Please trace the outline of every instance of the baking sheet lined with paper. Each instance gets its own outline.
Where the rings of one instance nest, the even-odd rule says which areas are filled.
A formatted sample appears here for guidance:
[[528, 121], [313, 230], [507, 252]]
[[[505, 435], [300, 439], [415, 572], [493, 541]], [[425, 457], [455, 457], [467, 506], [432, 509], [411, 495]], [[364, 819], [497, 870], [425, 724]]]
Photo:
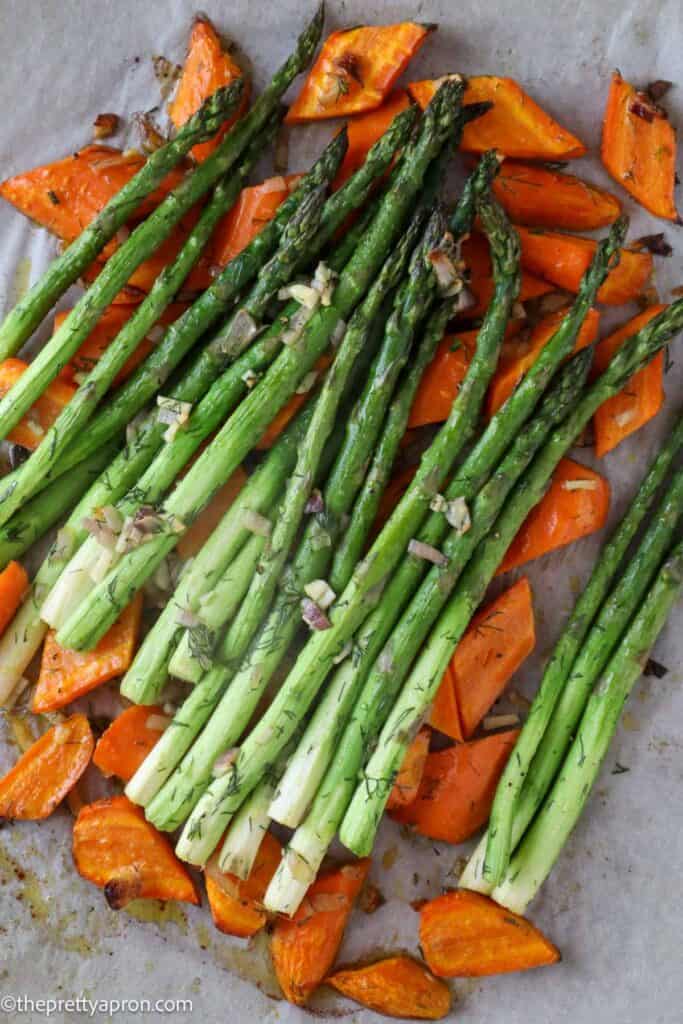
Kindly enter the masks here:
[[[587, 149], [585, 156], [567, 151], [569, 166], [536, 165], [530, 181], [505, 162], [494, 190], [521, 228], [524, 300], [537, 317], [530, 328], [512, 311], [495, 380], [483, 410], [492, 416], [514, 388], [520, 357], [525, 372], [562, 318], [547, 296], [571, 288], [561, 253], [552, 279], [537, 229], [566, 231], [601, 239], [615, 218], [604, 195], [614, 195], [630, 218], [629, 242], [651, 235], [640, 251], [654, 263], [654, 292], [624, 306], [600, 303], [581, 331], [584, 346], [641, 312], [643, 303], [675, 301], [683, 278], [679, 225], [649, 213], [610, 177], [600, 159], [601, 124], [615, 70], [640, 87], [670, 79], [675, 85], [660, 99], [675, 126], [681, 115], [680, 11], [674, 3], [659, 3], [655, 17], [635, 6], [588, 4], [569, 12], [553, 1], [546, 5], [514, 5], [502, 12], [432, 2], [412, 11], [396, 3], [340, 4], [328, 8], [323, 40], [333, 29], [363, 24], [436, 23], [439, 29], [403, 45], [418, 50], [397, 82], [423, 107], [433, 80], [447, 73], [509, 77]], [[675, 1020], [681, 994], [675, 949], [680, 896], [670, 877], [679, 852], [676, 793], [680, 770], [680, 648], [675, 607], [656, 644], [648, 670], [637, 682], [582, 817], [527, 916], [562, 953], [562, 963], [540, 970], [452, 981], [453, 1015], [474, 1023], [504, 1008], [509, 1020]], [[173, 892], [141, 891], [139, 877], [109, 892], [110, 902], [74, 870], [71, 846], [73, 819], [66, 804], [40, 825], [7, 820], [0, 836], [0, 901], [5, 929], [2, 992], [17, 996], [187, 1000], [208, 1020], [253, 1013], [295, 1021], [302, 1011], [281, 1000], [264, 929], [249, 939], [231, 938], [214, 928], [208, 906], [193, 906], [198, 874], [166, 872], [163, 880]], [[503, 765], [557, 640], [607, 538], [621, 520], [649, 464], [673, 434], [681, 398], [680, 342], [673, 342], [664, 362], [662, 411], [613, 449], [599, 422], [570, 449], [554, 486], [558, 509], [595, 517], [580, 540], [531, 561], [534, 545], [548, 542], [542, 522], [506, 556], [512, 571], [493, 580], [484, 609], [458, 649], [465, 675], [477, 663], [476, 637], [490, 615], [509, 624], [510, 641], [494, 651], [505, 691], [498, 701], [497, 679], [486, 673], [488, 692], [469, 704], [466, 681], [452, 669], [454, 704], [448, 705], [443, 690], [434, 709], [427, 779], [457, 792], [477, 766]], [[118, 115], [115, 134], [95, 141], [125, 150], [140, 145], [140, 111], [163, 132], [196, 11], [184, 2], [142, 9], [138, 4], [17, 3], [3, 4], [3, 128], [0, 134], [0, 178], [4, 179], [79, 151], [93, 142], [93, 121], [105, 111]], [[413, 800], [408, 771], [374, 844], [366, 889], [350, 917], [335, 964], [345, 966], [405, 953], [438, 964], [420, 905], [455, 887], [478, 839], [459, 841], [481, 823], [463, 816], [437, 821], [429, 801]], [[252, 103], [289, 52], [311, 11], [288, 1], [274, 9], [203, 7], [222, 34], [237, 45], [230, 58], [252, 75]], [[81, 651], [73, 665], [51, 633], [52, 680], [79, 679], [70, 692], [98, 729], [120, 712], [117, 680], [131, 663], [141, 615], [140, 601], [126, 610], [98, 687], [84, 673], [104, 669]], [[275, 181], [258, 200], [263, 219], [277, 186], [286, 198], [343, 121], [307, 119], [300, 100], [277, 144], [258, 148], [247, 184]], [[432, 412], [452, 374], [463, 376], [477, 341], [462, 317], [426, 373], [398, 461], [397, 501], [441, 417]], [[1, 204], [0, 299], [4, 315], [24, 296], [58, 253], [55, 237]], [[606, 203], [602, 228], [578, 228], [570, 188], [562, 223], [532, 200], [534, 187], [557, 189], [571, 173], [596, 185], [593, 204]], [[165, 330], [235, 254], [214, 248], [163, 316]], [[195, 557], [248, 478], [239, 467], [222, 490], [215, 520], [177, 546], [182, 558]], [[377, 1017], [324, 986], [309, 1001], [317, 1013], [366, 1021]], [[4, 714], [0, 766], [4, 773], [15, 763], [27, 716]], [[170, 449], [195, 410], [163, 398], [158, 408]], [[175, 709], [161, 705], [128, 729], [151, 748]], [[305, 621], [314, 634], [334, 612], [323, 586], [306, 593]], [[266, 544], [267, 518], [255, 512], [246, 518], [251, 547], [242, 564], [250, 574]], [[340, 84], [322, 93], [322, 107], [352, 99], [363, 86], [342, 60]], [[480, 224], [461, 252], [471, 271], [486, 260], [487, 212], [482, 208]], [[91, 367], [74, 364], [52, 384], [53, 403], [71, 397]], [[101, 823], [94, 819], [90, 836], [85, 819], [73, 852], [82, 874], [96, 882], [88, 848]], [[445, 192], [452, 203], [475, 161], [471, 155], [453, 161]], [[64, 791], [90, 749], [80, 721], [71, 719], [80, 749], [71, 751]], [[28, 417], [22, 444], [36, 447], [50, 423], [42, 414]], [[45, 675], [37, 689], [44, 711], [61, 713], [55, 686]], [[78, 786], [88, 802], [108, 790], [91, 766]], [[50, 311], [21, 356], [37, 352], [54, 331]], [[467, 534], [461, 505], [435, 503], [454, 530]], [[276, 431], [261, 438], [247, 471], [267, 459]], [[114, 736], [94, 761], [107, 769], [121, 755]], [[300, 405], [324, 377], [321, 363], [295, 397]], [[33, 573], [47, 550], [42, 539], [21, 560]], [[57, 311], [71, 309], [83, 291], [75, 286], [58, 299]], [[432, 566], [439, 550], [419, 543], [412, 553]], [[238, 748], [233, 743], [213, 775], [229, 773]], [[379, 985], [423, 984], [405, 970]], [[338, 991], [358, 992], [359, 979], [339, 976]], [[628, 433], [630, 408], [617, 410], [616, 429]], [[181, 646], [177, 664], [192, 674], [197, 667]], [[130, 899], [131, 895], [172, 895], [183, 902]], [[282, 297], [307, 301], [314, 289], [302, 280], [303, 290]], [[439, 1010], [444, 995], [438, 985], [425, 996]], [[52, 719], [58, 746], [65, 742], [65, 723]], [[290, 104], [302, 91], [304, 75], [285, 94]], [[128, 322], [117, 312], [106, 343]], [[225, 234], [231, 246], [242, 244], [234, 225]], [[332, 854], [357, 864], [337, 841]], [[454, 761], [473, 744], [468, 768]], [[484, 314], [475, 274], [468, 284]], [[332, 897], [325, 892], [317, 908], [330, 912]], [[151, 152], [158, 142], [149, 126], [144, 137]], [[198, 625], [190, 612], [181, 624], [189, 632]], [[474, 744], [498, 742], [495, 756]], [[255, 396], [260, 377], [242, 383]], [[128, 238], [124, 229], [113, 242], [122, 249]], [[179, 1005], [169, 1015], [182, 1020], [186, 1010]], [[146, 291], [126, 295], [132, 307]]]

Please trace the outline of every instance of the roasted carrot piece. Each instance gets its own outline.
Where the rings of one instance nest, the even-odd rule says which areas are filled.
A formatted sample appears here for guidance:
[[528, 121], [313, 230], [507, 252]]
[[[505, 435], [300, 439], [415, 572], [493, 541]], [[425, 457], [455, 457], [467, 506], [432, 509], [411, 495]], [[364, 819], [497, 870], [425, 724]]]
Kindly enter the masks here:
[[166, 717], [160, 707], [137, 705], [126, 708], [109, 726], [100, 737], [96, 745], [92, 762], [107, 776], [115, 776], [126, 782], [133, 776], [147, 755], [157, 743], [163, 732], [163, 722]]
[[[583, 156], [586, 151], [585, 145], [547, 113], [511, 78], [486, 75], [469, 77], [464, 99], [465, 103], [493, 102], [493, 108], [485, 114], [465, 127], [460, 147], [463, 151], [480, 153], [495, 148], [507, 156], [523, 160], [562, 160]], [[407, 89], [418, 104], [424, 108], [437, 90], [443, 78], [410, 83]]]
[[483, 826], [489, 815], [497, 784], [515, 743], [519, 730], [510, 730], [477, 740], [459, 743], [454, 746], [428, 755], [418, 795], [411, 804], [391, 811], [391, 816], [398, 822], [414, 826], [419, 833], [433, 839], [458, 844], [469, 838]]
[[[483, 236], [475, 232], [463, 242], [461, 252], [469, 273], [468, 286], [476, 300], [474, 306], [468, 307], [464, 314], [468, 318], [480, 316], [486, 311], [493, 295], [494, 285], [488, 244]], [[553, 285], [531, 273], [523, 270], [518, 301], [523, 302], [547, 293], [553, 290]]]
[[[651, 362], [632, 377], [620, 393], [607, 401], [598, 409], [594, 417], [596, 456], [602, 457], [655, 416], [661, 409], [664, 399], [663, 379], [664, 371], [664, 352], [659, 352]], [[595, 371], [603, 372], [623, 342], [666, 308], [664, 305], [653, 305], [632, 319], [600, 342], [596, 349]]]
[[[423, 374], [415, 396], [408, 423], [408, 430], [428, 424], [443, 422], [448, 418], [453, 401], [457, 395], [468, 368], [476, 347], [478, 331], [472, 330], [446, 335], [440, 344], [432, 361]], [[522, 329], [523, 320], [511, 320], [506, 327], [506, 338], [513, 338]]]
[[412, 958], [402, 955], [384, 959], [366, 966], [354, 967], [337, 971], [325, 981], [343, 995], [380, 1014], [392, 1017], [418, 1019], [437, 1020], [447, 1016], [451, 1008], [451, 994], [447, 985], [433, 976], [425, 966]]
[[665, 110], [621, 77], [618, 71], [613, 73], [604, 119], [601, 152], [602, 162], [612, 177], [618, 182], [645, 208], [658, 217], [678, 221], [674, 192], [676, 181], [676, 135]]
[[332, 33], [327, 39], [297, 98], [290, 108], [286, 118], [287, 123], [297, 123], [356, 114], [375, 109], [383, 103], [398, 78], [422, 45], [433, 26], [405, 22], [398, 24], [379, 26], [361, 26]]
[[427, 903], [421, 910], [420, 925], [420, 945], [430, 969], [439, 977], [477, 977], [528, 969], [555, 963], [561, 959], [559, 950], [526, 918], [513, 913], [482, 894], [461, 889], [447, 893]]
[[[76, 382], [76, 375], [89, 373], [97, 363], [116, 336], [137, 310], [139, 304], [127, 303], [116, 303], [106, 308], [100, 319], [78, 351], [61, 371], [60, 378], [72, 384]], [[117, 386], [126, 379], [154, 348], [155, 342], [152, 336], [147, 336], [138, 346], [126, 362], [112, 383]], [[175, 303], [166, 309], [159, 322], [161, 327], [168, 325], [180, 316], [187, 308], [185, 304]], [[66, 310], [55, 313], [53, 330], [57, 331], [71, 311]], [[157, 332], [153, 328], [152, 335]]]
[[80, 811], [74, 826], [73, 839], [73, 855], [76, 868], [81, 876], [104, 890], [107, 901], [112, 909], [120, 909], [133, 899], [175, 900], [199, 905], [200, 899], [190, 875], [175, 855], [169, 842], [145, 819], [144, 812], [122, 795], [85, 805]]
[[[242, 76], [242, 70], [223, 47], [219, 36], [210, 20], [204, 15], [199, 15], [195, 19], [191, 32], [186, 59], [174, 99], [169, 108], [169, 114], [174, 125], [179, 128], [196, 112], [204, 101], [217, 90]], [[225, 123], [213, 139], [192, 148], [192, 155], [199, 163], [213, 152], [231, 126], [241, 115], [249, 104], [249, 88], [246, 84], [239, 108], [229, 121]]]
[[0, 636], [12, 620], [21, 602], [29, 584], [28, 576], [22, 565], [16, 561], [10, 561], [0, 574]]
[[[557, 286], [576, 293], [582, 277], [594, 255], [598, 243], [591, 239], [556, 232], [533, 230], [518, 226], [522, 253], [522, 265], [533, 274], [541, 276]], [[598, 300], [609, 305], [620, 305], [636, 299], [641, 293], [653, 270], [653, 259], [650, 253], [638, 252], [625, 248], [620, 251], [620, 262], [610, 273], [598, 293]]]
[[[277, 414], [255, 447], [260, 450], [269, 449], [306, 401], [310, 396], [310, 391], [302, 394], [295, 393]], [[314, 369], [319, 373], [323, 372], [330, 365], [332, 360], [329, 355], [323, 355], [317, 360]]]
[[221, 220], [215, 229], [211, 244], [214, 262], [223, 267], [242, 251], [273, 217], [282, 203], [300, 180], [300, 175], [290, 175], [285, 177], [277, 176], [266, 180], [258, 185], [244, 188], [234, 206]]
[[[430, 724], [456, 740], [468, 739], [474, 732], [486, 713], [499, 697], [510, 679], [535, 646], [535, 626], [532, 591], [528, 580], [524, 576], [478, 613], [460, 642], [444, 676], [431, 712]], [[453, 705], [457, 710], [457, 716], [452, 715]]]
[[180, 540], [177, 546], [177, 551], [181, 558], [188, 559], [195, 556], [218, 524], [227, 510], [233, 503], [247, 480], [247, 473], [240, 466], [216, 493]]
[[348, 148], [334, 183], [334, 187], [338, 188], [362, 165], [370, 148], [386, 131], [396, 116], [410, 105], [410, 99], [404, 90], [397, 89], [390, 94], [385, 102], [379, 108], [353, 118], [347, 124]]
[[107, 681], [124, 674], [132, 660], [136, 647], [142, 612], [142, 593], [139, 591], [118, 619], [93, 650], [84, 652], [62, 648], [57, 644], [55, 630], [48, 631], [43, 650], [40, 673], [32, 704], [32, 710], [37, 713], [52, 711], [62, 707]]
[[387, 803], [388, 810], [409, 804], [416, 798], [429, 750], [431, 731], [428, 726], [423, 726], [418, 732], [407, 751], [401, 768], [397, 776]]
[[596, 472], [570, 459], [562, 459], [554, 473], [552, 483], [542, 500], [530, 514], [512, 543], [498, 571], [501, 574], [601, 529], [605, 524], [609, 512], [610, 488], [608, 481]]
[[505, 159], [492, 186], [495, 194], [514, 223], [535, 227], [543, 227], [573, 231], [589, 231], [611, 224], [621, 213], [621, 205], [618, 199], [610, 193], [575, 176], [540, 165]]
[[218, 867], [218, 853], [214, 854], [207, 863], [205, 870], [205, 879], [210, 909], [215, 926], [224, 933], [245, 938], [251, 937], [263, 928], [268, 920], [262, 903], [266, 890], [279, 864], [282, 854], [281, 843], [269, 832], [265, 832], [248, 880], [241, 880], [234, 875], [222, 872]]
[[[75, 393], [74, 386], [56, 377], [48, 386], [42, 395], [11, 431], [8, 435], [9, 440], [30, 450], [37, 448], [46, 432]], [[11, 357], [0, 363], [0, 398], [5, 396], [25, 371], [28, 364], [17, 358]]]
[[48, 817], [76, 784], [88, 765], [93, 751], [94, 741], [87, 718], [81, 714], [75, 714], [49, 729], [25, 751], [14, 766], [0, 781], [0, 818], [19, 820], [36, 820]]
[[311, 886], [303, 903], [291, 919], [280, 918], [276, 923], [271, 942], [271, 954], [277, 978], [286, 1000], [303, 1006], [311, 994], [323, 981], [333, 964], [350, 914], [370, 867], [370, 859], [364, 859], [320, 875]]
[[[512, 340], [503, 346], [496, 371], [489, 387], [487, 398], [487, 413], [490, 418], [504, 403], [534, 363], [543, 348], [558, 329], [567, 311], [562, 309], [550, 314], [542, 319], [532, 331], [528, 339], [522, 341]], [[596, 310], [590, 309], [579, 331], [574, 350], [576, 352], [594, 343], [598, 335], [600, 316]]]
[[[117, 149], [102, 145], [89, 145], [76, 153], [50, 164], [41, 166], [8, 179], [0, 185], [0, 195], [27, 216], [66, 242], [73, 241], [103, 208], [106, 204], [140, 169], [144, 163], [144, 156], [131, 152], [123, 153]], [[135, 218], [141, 218], [151, 212], [168, 191], [181, 180], [182, 170], [178, 169], [169, 175], [160, 188], [148, 197], [134, 213]], [[112, 251], [116, 244], [113, 240], [105, 251]]]

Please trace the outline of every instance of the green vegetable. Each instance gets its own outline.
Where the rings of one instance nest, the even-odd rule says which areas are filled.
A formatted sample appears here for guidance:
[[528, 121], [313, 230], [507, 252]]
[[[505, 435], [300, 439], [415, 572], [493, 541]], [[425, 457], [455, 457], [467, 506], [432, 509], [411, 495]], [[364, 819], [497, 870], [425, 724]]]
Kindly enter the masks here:
[[556, 780], [537, 816], [515, 852], [503, 882], [493, 890], [493, 898], [502, 905], [522, 914], [548, 875], [582, 812], [618, 724], [622, 709], [634, 685], [641, 675], [649, 653], [681, 593], [683, 585], [683, 542], [679, 542], [669, 554], [606, 666], [601, 671], [593, 691], [588, 700], [575, 736]]
[[[579, 666], [586, 661], [579, 653], [595, 619], [598, 634], [606, 623], [600, 609], [628, 548], [651, 507], [657, 491], [683, 444], [683, 419], [678, 424], [651, 466], [622, 522], [604, 547], [576, 604], [549, 661], [529, 714], [499, 784], [492, 809], [488, 833], [481, 849], [487, 849], [485, 862], [478, 848], [465, 871], [462, 884], [488, 892], [501, 882], [507, 869], [510, 853], [529, 821], [531, 807], [537, 806], [541, 795], [551, 782], [551, 766], [557, 766], [557, 756], [548, 762], [545, 786], [529, 785], [529, 794], [534, 793], [536, 800], [520, 799], [533, 759], [543, 740], [557, 706], [572, 685], [576, 686], [574, 664]], [[603, 643], [597, 633], [594, 640], [602, 654], [590, 668], [589, 678], [596, 678], [610, 652], [606, 636]], [[624, 596], [630, 608], [639, 599], [643, 588], [648, 585], [650, 576], [639, 576], [634, 592], [625, 591]], [[666, 510], [661, 510], [652, 529], [659, 530], [667, 516]]]
[[588, 390], [569, 416], [552, 434], [512, 492], [488, 537], [481, 544], [458, 583], [449, 603], [439, 618], [422, 653], [417, 659], [385, 724], [376, 747], [364, 770], [364, 780], [357, 788], [340, 829], [341, 841], [355, 852], [367, 851], [371, 846], [392, 785], [410, 741], [434, 698], [447, 664], [516, 533], [530, 511], [542, 498], [555, 467], [599, 406], [619, 391], [633, 374], [645, 365], [683, 325], [683, 299], [670, 306], [624, 343], [607, 369]]

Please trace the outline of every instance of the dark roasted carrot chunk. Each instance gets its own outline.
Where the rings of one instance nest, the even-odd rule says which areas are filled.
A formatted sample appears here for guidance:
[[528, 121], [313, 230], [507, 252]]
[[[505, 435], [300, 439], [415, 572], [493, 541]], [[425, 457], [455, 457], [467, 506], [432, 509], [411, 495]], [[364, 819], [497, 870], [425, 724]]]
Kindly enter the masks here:
[[392, 818], [404, 824], [412, 825], [421, 835], [455, 844], [463, 842], [477, 832], [488, 818], [499, 779], [511, 753], [519, 731], [509, 730], [428, 754], [417, 798], [412, 803], [391, 812]]
[[263, 898], [282, 856], [282, 846], [271, 833], [265, 832], [248, 880], [241, 880], [234, 875], [222, 872], [218, 867], [218, 853], [214, 854], [207, 863], [205, 873], [208, 900], [215, 926], [224, 933], [247, 938], [261, 930], [267, 922], [267, 915], [263, 907]]
[[123, 796], [118, 796], [85, 805], [80, 811], [74, 826], [73, 841], [73, 854], [76, 868], [81, 876], [104, 890], [111, 909], [120, 909], [133, 899], [177, 900], [198, 905], [200, 899], [190, 875], [175, 855], [169, 842], [145, 818], [143, 811]]
[[286, 121], [296, 123], [350, 115], [372, 110], [380, 106], [389, 94], [394, 84], [427, 37], [431, 27], [410, 22], [380, 26], [361, 26], [332, 33], [327, 39], [299, 95], [287, 114]]
[[512, 543], [498, 571], [502, 573], [571, 543], [600, 529], [605, 525], [609, 511], [610, 497], [610, 486], [606, 479], [587, 467], [568, 459], [562, 459], [553, 476], [552, 484], [541, 501], [530, 514]]
[[[461, 143], [461, 150], [480, 153], [495, 148], [507, 156], [525, 160], [560, 160], [582, 156], [586, 151], [585, 145], [546, 112], [511, 78], [487, 75], [469, 77], [464, 99], [464, 103], [492, 102], [493, 106], [491, 110], [465, 127]], [[442, 79], [413, 82], [407, 87], [413, 98], [424, 108], [432, 98]]]
[[495, 194], [513, 221], [526, 226], [575, 231], [589, 231], [611, 224], [620, 215], [621, 205], [617, 198], [610, 193], [575, 176], [549, 167], [512, 160], [505, 160], [492, 186]]
[[523, 970], [555, 963], [560, 959], [560, 952], [531, 922], [499, 905], [483, 894], [458, 889], [429, 902], [422, 908], [420, 923], [420, 944], [429, 967], [439, 977], [477, 977]]
[[528, 580], [524, 577], [478, 612], [458, 645], [442, 681], [430, 715], [430, 724], [456, 740], [468, 739], [474, 732], [487, 712], [500, 696], [510, 679], [535, 646], [535, 624], [532, 593]]
[[32, 708], [37, 714], [60, 708], [105, 682], [124, 674], [130, 665], [136, 648], [142, 612], [142, 593], [139, 592], [110, 629], [91, 651], [76, 651], [63, 648], [56, 642], [55, 630], [48, 631], [42, 655], [40, 674], [33, 699]]
[[0, 817], [19, 820], [32, 820], [43, 819], [49, 816], [73, 788], [87, 767], [93, 751], [94, 741], [87, 718], [81, 714], [76, 714], [52, 727], [30, 746], [0, 782]]
[[271, 942], [271, 953], [277, 978], [286, 1000], [303, 1006], [315, 989], [323, 982], [334, 962], [352, 909], [370, 867], [370, 861], [366, 859], [320, 875], [310, 888], [304, 901], [292, 919], [281, 918], [276, 923]]
[[[602, 457], [617, 446], [622, 441], [656, 416], [662, 407], [664, 400], [663, 378], [664, 372], [664, 353], [660, 352], [642, 369], [631, 378], [619, 394], [608, 400], [598, 409], [594, 417], [596, 455]], [[595, 370], [602, 373], [625, 340], [642, 328], [646, 323], [665, 309], [665, 305], [654, 305], [639, 314], [600, 342], [596, 349]]]
[[143, 705], [136, 705], [125, 709], [109, 726], [98, 740], [93, 757], [93, 762], [106, 776], [115, 776], [126, 782], [132, 777], [162, 735], [164, 719], [169, 723], [161, 708]]
[[676, 135], [664, 109], [623, 79], [616, 71], [612, 77], [604, 120], [601, 153], [603, 163], [613, 178], [617, 181], [644, 207], [656, 216], [676, 221], [678, 217], [675, 203], [676, 165]]
[[[555, 232], [535, 230], [519, 227], [518, 232], [521, 240], [523, 266], [533, 274], [539, 275], [557, 286], [577, 293], [582, 278], [594, 255], [597, 245], [594, 240]], [[652, 256], [646, 252], [636, 252], [626, 248], [621, 250], [619, 264], [611, 270], [598, 293], [598, 300], [609, 305], [620, 305], [636, 299], [642, 292], [652, 272], [653, 264]]]
[[451, 994], [446, 984], [435, 978], [425, 966], [412, 958], [402, 955], [381, 960], [366, 966], [353, 967], [335, 972], [325, 981], [343, 995], [380, 1014], [391, 1017], [432, 1020], [437, 1020], [447, 1016], [451, 1008]]
[[[170, 117], [176, 127], [182, 126], [199, 108], [205, 100], [220, 88], [243, 76], [242, 70], [224, 48], [214, 27], [205, 15], [196, 16], [191, 32], [186, 59], [174, 99], [169, 108]], [[200, 162], [213, 152], [233, 123], [238, 119], [249, 103], [249, 89], [245, 85], [239, 109], [222, 127], [215, 137], [194, 147], [191, 154]]]

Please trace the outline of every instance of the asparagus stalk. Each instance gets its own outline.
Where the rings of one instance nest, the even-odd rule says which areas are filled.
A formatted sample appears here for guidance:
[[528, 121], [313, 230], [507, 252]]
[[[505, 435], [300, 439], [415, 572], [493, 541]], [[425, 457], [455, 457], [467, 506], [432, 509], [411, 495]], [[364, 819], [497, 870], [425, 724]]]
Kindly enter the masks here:
[[[190, 208], [234, 166], [246, 147], [271, 117], [281, 97], [299, 72], [309, 64], [321, 35], [323, 15], [321, 8], [299, 38], [294, 53], [277, 72], [245, 117], [237, 122], [212, 154], [179, 184], [145, 221], [134, 230], [128, 240], [114, 253], [97, 279], [31, 364], [6, 397], [0, 401], [0, 437], [5, 437], [77, 349], [93, 328], [103, 310], [115, 297], [138, 265], [151, 255]], [[237, 105], [242, 89], [242, 80], [238, 79], [226, 87], [233, 99], [233, 106], [222, 104], [223, 118]]]
[[12, 560], [17, 559], [69, 512], [116, 453], [116, 444], [110, 443], [75, 467], [70, 474], [57, 480], [40, 495], [30, 501], [13, 517], [12, 522], [0, 528], [0, 570]]
[[[313, 566], [324, 567], [331, 555], [330, 546], [317, 547], [311, 532], [307, 531], [288, 582], [265, 625], [265, 637], [272, 628], [274, 644], [266, 642], [265, 651], [268, 668], [263, 665], [263, 630], [224, 694], [209, 724], [182, 764], [147, 808], [148, 817], [159, 827], [170, 830], [182, 822], [211, 778], [211, 768], [220, 752], [237, 740], [300, 623], [299, 603], [303, 586]], [[429, 299], [431, 269], [425, 258], [442, 234], [443, 222], [436, 216], [427, 227], [424, 237], [413, 256], [408, 281], [399, 289], [380, 354], [397, 360], [401, 345], [406, 346], [415, 329], [418, 311]], [[355, 361], [371, 323], [371, 318], [376, 317], [385, 297], [400, 277], [423, 219], [423, 212], [420, 208], [393, 255], [389, 257], [365, 299], [354, 314], [334, 365], [341, 360], [336, 376], [339, 381], [345, 380], [349, 371], [341, 369], [344, 362], [351, 367]], [[326, 393], [324, 388], [314, 410], [292, 479], [299, 508], [304, 508], [297, 489], [302, 479], [313, 479], [307, 451], [312, 443], [324, 444], [326, 432], [318, 412]], [[214, 695], [225, 689], [232, 672], [224, 667], [243, 655], [229, 634], [221, 649], [221, 662], [207, 677], [206, 688]], [[374, 366], [382, 375], [373, 380], [372, 394], [375, 405], [387, 402], [392, 384], [383, 357]], [[370, 438], [351, 429], [335, 466], [349, 467], [348, 451], [373, 444]], [[332, 476], [326, 489], [331, 498], [330, 507], [342, 503], [349, 488], [349, 477], [343, 472]], [[289, 544], [283, 538], [278, 524], [287, 521], [283, 510], [272, 540], [272, 547], [277, 553], [284, 550], [277, 573], [282, 569]], [[325, 514], [326, 529], [333, 529], [334, 522]], [[373, 436], [380, 427], [369, 423]], [[265, 571], [254, 578], [260, 581]]]
[[247, 152], [238, 172], [219, 182], [175, 260], [160, 273], [148, 295], [113, 341], [42, 439], [39, 446], [13, 476], [10, 486], [0, 493], [0, 526], [4, 524], [24, 502], [42, 488], [43, 482], [67, 449], [82, 430], [123, 365], [161, 315], [202, 253], [218, 221], [233, 205], [247, 176], [264, 145], [276, 130], [280, 117], [271, 121], [268, 131], [261, 134]]
[[555, 430], [515, 487], [488, 537], [483, 541], [461, 577], [450, 601], [439, 618], [422, 653], [417, 659], [383, 728], [376, 748], [364, 770], [364, 781], [358, 786], [344, 818], [340, 832], [341, 841], [355, 852], [371, 848], [391, 787], [409, 743], [433, 700], [449, 660], [516, 533], [527, 515], [543, 496], [555, 467], [599, 406], [619, 391], [635, 372], [644, 366], [683, 325], [683, 300], [678, 300], [625, 342], [605, 372], [596, 380], [567, 419]]
[[[323, 448], [332, 429], [342, 393], [351, 370], [387, 294], [399, 282], [423, 221], [423, 210], [419, 208], [397, 247], [387, 260], [364, 300], [355, 311], [317, 401], [310, 425], [300, 448], [296, 466], [287, 488], [282, 508], [240, 611], [223, 642], [222, 653], [226, 662], [241, 658], [257, 628], [266, 615], [313, 486], [314, 477]], [[413, 252], [408, 279], [400, 291], [386, 332], [397, 340], [392, 355], [398, 364], [405, 359], [416, 327], [428, 308], [434, 293], [435, 283], [428, 256], [442, 240], [444, 228], [443, 218], [437, 213], [430, 220], [422, 240]], [[390, 374], [389, 389], [393, 389], [395, 378]], [[383, 383], [381, 376], [376, 383], [381, 390]]]
[[[579, 653], [631, 542], [650, 509], [657, 491], [683, 444], [683, 419], [680, 420], [648, 471], [626, 515], [602, 551], [548, 663], [528, 717], [516, 744], [514, 757], [510, 759], [501, 777], [493, 804], [488, 832], [468, 863], [461, 882], [467, 887], [489, 892], [501, 882], [508, 865], [511, 851], [529, 820], [529, 812], [518, 814], [518, 802], [532, 762], [552, 718], [555, 707], [575, 674], [573, 666], [582, 662]], [[605, 623], [602, 611], [595, 622], [597, 631]], [[600, 661], [589, 673], [594, 679], [602, 668]], [[630, 605], [633, 601], [633, 594], [626, 590], [625, 597]], [[667, 514], [665, 510], [657, 519], [666, 520]], [[605, 659], [610, 652], [605, 644]], [[650, 581], [646, 575], [642, 587]]]
[[111, 200], [74, 242], [54, 261], [46, 272], [7, 316], [0, 327], [0, 362], [16, 353], [30, 336], [56, 301], [79, 276], [130, 217], [149, 194], [153, 192], [166, 176], [186, 155], [197, 142], [204, 141], [214, 135], [236, 106], [243, 86], [234, 84], [214, 92], [183, 127], [173, 140], [150, 155], [141, 169]]
[[[514, 811], [510, 843], [519, 841], [552, 784], [590, 695], [592, 689], [644, 594], [673, 539], [683, 507], [683, 471], [679, 471], [675, 476], [655, 520], [650, 525], [633, 558], [601, 608], [589, 633], [572, 665], [532, 761]], [[489, 883], [493, 880], [484, 864], [484, 876]]]
[[[442, 85], [423, 116], [421, 132], [402, 162], [395, 181], [384, 197], [373, 220], [341, 275], [330, 305], [319, 309], [307, 324], [299, 351], [286, 350], [280, 353], [265, 375], [232, 415], [214, 440], [162, 506], [161, 515], [168, 522], [178, 523], [180, 532], [193, 521], [214, 492], [236, 467], [279, 409], [290, 396], [327, 346], [339, 323], [350, 314], [361, 299], [392, 246], [420, 187], [428, 164], [440, 150], [458, 117], [459, 105], [453, 101], [462, 96], [463, 82], [448, 78]], [[60, 632], [60, 644], [77, 649], [93, 647], [116, 619], [136, 591], [177, 543], [180, 533], [168, 529], [128, 554], [80, 605]], [[418, 473], [418, 492], [423, 485]]]
[[561, 770], [538, 815], [516, 851], [502, 883], [493, 890], [493, 897], [502, 905], [522, 914], [550, 872], [584, 807], [617, 727], [622, 709], [633, 687], [641, 675], [648, 655], [681, 593], [683, 585], [683, 542], [679, 542], [670, 553], [621, 639], [608, 664], [601, 672], [596, 686], [589, 698], [575, 737], [565, 759]]

